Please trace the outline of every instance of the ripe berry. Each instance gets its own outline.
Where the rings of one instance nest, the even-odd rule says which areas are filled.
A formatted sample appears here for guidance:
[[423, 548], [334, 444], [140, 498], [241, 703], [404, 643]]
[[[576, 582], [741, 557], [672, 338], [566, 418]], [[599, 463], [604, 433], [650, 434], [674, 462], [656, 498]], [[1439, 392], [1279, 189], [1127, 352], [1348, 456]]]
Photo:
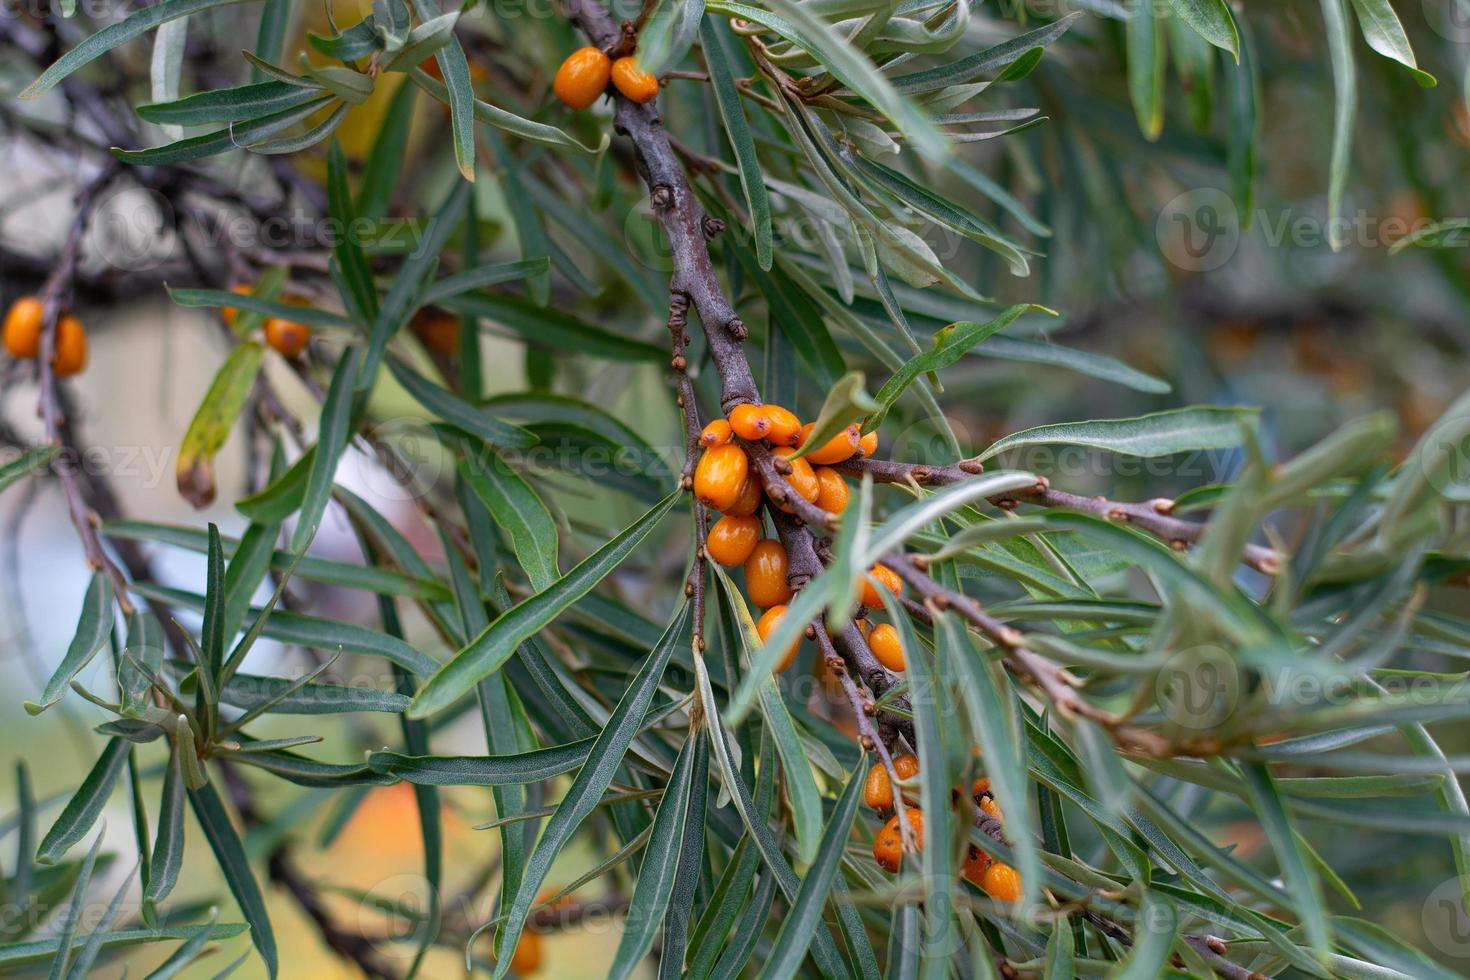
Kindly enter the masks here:
[[55, 340], [55, 348], [52, 364], [55, 374], [61, 378], [77, 374], [85, 368], [87, 361], [87, 337], [82, 324], [79, 319], [67, 313], [59, 318]]
[[4, 320], [3, 331], [4, 346], [13, 357], [30, 359], [39, 355], [44, 309], [42, 301], [37, 296], [25, 296], [16, 300], [7, 312]]
[[458, 353], [460, 323], [458, 318], [443, 309], [428, 307], [420, 310], [414, 317], [412, 324], [414, 330], [427, 348], [442, 355], [452, 355]]
[[310, 328], [303, 324], [283, 318], [272, 316], [265, 320], [265, 335], [268, 344], [288, 359], [296, 359], [307, 346], [311, 333]]
[[759, 477], [753, 470], [748, 473], [745, 481], [742, 485], [739, 496], [735, 502], [725, 509], [724, 513], [733, 516], [749, 516], [754, 515], [760, 506], [763, 494], [763, 487]]
[[966, 879], [978, 887], [983, 887], [985, 874], [992, 865], [992, 859], [988, 854], [974, 845], [969, 845], [963, 867], [963, 874]]
[[527, 975], [534, 972], [539, 968], [542, 959], [541, 942], [541, 935], [527, 928], [522, 934], [512, 955], [510, 966], [511, 971], [520, 975]]
[[[901, 595], [903, 590], [903, 582], [897, 574], [882, 564], [875, 564], [869, 572], [869, 576], [878, 580], [891, 592], [896, 596]], [[862, 584], [861, 599], [863, 605], [869, 608], [883, 608], [883, 603], [881, 595], [870, 579], [865, 578]]]
[[873, 455], [877, 451], [878, 443], [878, 436], [876, 430], [862, 435], [859, 441], [858, 457], [868, 457]]
[[714, 419], [702, 431], [700, 437], [700, 443], [706, 447], [722, 445], [730, 442], [733, 434], [732, 429], [728, 421], [724, 419]]
[[657, 77], [641, 68], [634, 57], [623, 57], [616, 60], [611, 67], [611, 80], [620, 93], [632, 101], [640, 103], [650, 102], [658, 96], [659, 86]]
[[[807, 453], [806, 458], [816, 465], [832, 465], [845, 461], [857, 452], [860, 442], [860, 431], [858, 425], [854, 424], [846, 427], [821, 446]], [[800, 437], [803, 444], [811, 435], [816, 423], [809, 423], [802, 427]]]
[[706, 450], [697, 464], [694, 480], [695, 492], [700, 501], [717, 510], [726, 511], [738, 501], [749, 471], [749, 460], [742, 448], [732, 444], [711, 447]]
[[896, 672], [904, 671], [906, 665], [904, 653], [898, 631], [889, 623], [883, 623], [874, 627], [868, 639], [869, 644], [875, 656], [884, 667]]
[[759, 518], [752, 516], [733, 516], [727, 515], [716, 521], [709, 531], [707, 537], [707, 551], [710, 558], [722, 565], [728, 567], [741, 564], [747, 559], [759, 540], [761, 530]]
[[564, 104], [574, 109], [586, 109], [598, 99], [607, 87], [611, 72], [611, 62], [607, 55], [597, 48], [588, 46], [578, 50], [568, 57], [559, 68], [554, 78], [553, 89], [556, 95]]
[[1003, 813], [998, 802], [991, 796], [988, 795], [983, 797], [980, 803], [980, 807], [983, 812], [997, 820], [1003, 820]]
[[1021, 878], [1014, 868], [1003, 863], [997, 862], [990, 865], [984, 872], [981, 884], [982, 889], [993, 898], [1001, 901], [1014, 902], [1020, 899], [1022, 892]]
[[[766, 641], [776, 629], [787, 610], [786, 605], [775, 605], [765, 611], [756, 624], [756, 630], [762, 641]], [[783, 653], [775, 668], [777, 672], [783, 672], [791, 666], [799, 649], [801, 639], [798, 639]]]
[[[873, 850], [874, 858], [878, 865], [889, 872], [896, 872], [900, 869], [903, 852], [901, 833], [897, 813], [887, 821], [874, 840]], [[922, 811], [916, 808], [907, 808], [907, 817], [914, 835], [917, 847], [922, 852], [924, 842], [923, 819]]]
[[761, 407], [761, 411], [770, 425], [766, 438], [773, 446], [796, 446], [802, 426], [797, 416], [785, 408], [778, 405], [768, 404]]
[[[228, 327], [234, 329], [239, 311], [236, 307], [222, 307], [220, 311], [221, 316]], [[252, 295], [252, 286], [242, 283], [232, 286], [230, 291], [238, 295]]]
[[748, 403], [735, 406], [729, 414], [728, 421], [734, 434], [748, 441], [757, 441], [765, 438], [770, 430], [770, 420], [760, 406]]
[[766, 609], [787, 603], [792, 596], [793, 592], [788, 582], [788, 559], [785, 549], [778, 540], [764, 539], [757, 543], [745, 561], [744, 569], [748, 596], [756, 606]]
[[846, 510], [849, 500], [849, 488], [844, 478], [835, 470], [828, 467], [816, 467], [814, 471], [819, 483], [819, 492], [815, 503], [823, 510], [833, 514], [839, 514]]
[[[806, 500], [815, 503], [821, 489], [815, 473], [807, 458], [790, 459], [792, 471], [784, 477], [794, 490]], [[788, 458], [797, 451], [793, 448], [784, 447], [773, 451], [776, 456]], [[790, 512], [789, 505], [781, 508]]]
[[[894, 789], [886, 768], [879, 762], [871, 768], [866, 778], [864, 796], [866, 804], [875, 810], [884, 811], [891, 809], [894, 805]], [[893, 769], [900, 779], [909, 779], [919, 771], [919, 762], [913, 754], [904, 754], [893, 758]]]

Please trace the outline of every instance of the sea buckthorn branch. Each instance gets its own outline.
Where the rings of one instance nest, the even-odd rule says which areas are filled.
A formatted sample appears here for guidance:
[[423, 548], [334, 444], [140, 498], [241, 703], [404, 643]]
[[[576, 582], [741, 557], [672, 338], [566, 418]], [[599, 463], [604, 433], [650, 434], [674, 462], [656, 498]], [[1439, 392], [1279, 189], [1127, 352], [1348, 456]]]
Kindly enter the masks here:
[[802, 496], [786, 478], [792, 471], [792, 464], [772, 451], [764, 442], [740, 439], [740, 443], [755, 466], [763, 481], [766, 495], [774, 502], [791, 508], [795, 517], [805, 524], [829, 532], [836, 529], [836, 517]]
[[[849, 672], [847, 661], [837, 650], [823, 623], [819, 620], [810, 625], [811, 634], [817, 641], [824, 668], [836, 676], [851, 706], [860, 737], [860, 744], [864, 750], [874, 752], [896, 792], [901, 780], [895, 766], [888, 742], [874, 726], [872, 719], [877, 713], [876, 704], [862, 696]], [[904, 851], [913, 855], [919, 854], [918, 842], [907, 814], [907, 807], [898, 804], [895, 808]]]
[[[691, 338], [687, 332], [690, 297], [686, 292], [672, 290], [670, 296], [668, 324], [672, 340], [671, 367], [675, 374], [677, 390], [676, 403], [680, 409], [685, 430], [686, 457], [681, 471], [680, 484], [686, 489], [693, 489], [694, 475], [701, 449], [701, 424], [693, 385], [688, 373], [687, 346]], [[704, 627], [707, 572], [707, 542], [708, 510], [697, 496], [693, 498], [694, 555], [684, 592], [692, 601], [692, 642], [695, 649], [701, 651], [705, 648]]]
[[1127, 724], [1121, 717], [1094, 705], [1076, 691], [1082, 682], [1065, 669], [1026, 647], [1024, 634], [994, 617], [973, 597], [941, 585], [924, 571], [921, 557], [893, 551], [882, 558], [882, 563], [895, 572], [921, 595], [932, 614], [952, 609], [1002, 651], [1006, 667], [1019, 679], [1036, 687], [1065, 716], [1083, 718], [1096, 723], [1108, 730], [1122, 747], [1156, 757], [1168, 757], [1176, 753], [1173, 743], [1163, 737]]
[[[707, 235], [715, 231], [690, 184], [653, 103], [637, 103], [615, 94], [615, 131], [631, 140], [638, 169], [649, 191], [653, 209], [667, 237], [674, 269], [671, 288], [687, 295], [704, 328], [705, 337], [722, 382], [721, 409], [727, 412], [737, 404], [760, 401], [755, 381], [741, 346], [748, 330], [721, 288], [707, 246]], [[624, 35], [607, 8], [598, 0], [568, 0], [568, 15], [596, 45], [611, 53]]]
[[[40, 381], [40, 409], [47, 441], [55, 446], [73, 451], [78, 448], [72, 436], [69, 409], [53, 363], [56, 352], [58, 327], [64, 303], [70, 296], [83, 236], [99, 196], [121, 172], [121, 165], [113, 163], [104, 167], [78, 194], [75, 212], [56, 266], [38, 293], [43, 310], [38, 362]], [[54, 468], [67, 503], [68, 513], [82, 543], [88, 565], [95, 571], [102, 571], [111, 581], [115, 600], [125, 615], [134, 610], [128, 592], [127, 577], [104, 549], [97, 528], [97, 516], [84, 495], [74, 467], [64, 464]]]
[[[1035, 486], [990, 498], [991, 503], [1004, 509], [1012, 509], [1022, 503], [1079, 511], [1116, 523], [1125, 523], [1138, 527], [1181, 551], [1198, 542], [1205, 532], [1206, 524], [1172, 517], [1174, 502], [1164, 497], [1144, 502], [1118, 502], [1100, 496], [1088, 497], [1053, 488], [1044, 476]], [[870, 474], [875, 482], [913, 484], [921, 487], [942, 486], [964, 481], [980, 471], [980, 464], [972, 459], [946, 465], [916, 464], [870, 458], [854, 458], [837, 465], [838, 470], [854, 475]], [[1243, 551], [1242, 562], [1263, 574], [1274, 575], [1280, 571], [1282, 556], [1273, 549], [1249, 543]]]

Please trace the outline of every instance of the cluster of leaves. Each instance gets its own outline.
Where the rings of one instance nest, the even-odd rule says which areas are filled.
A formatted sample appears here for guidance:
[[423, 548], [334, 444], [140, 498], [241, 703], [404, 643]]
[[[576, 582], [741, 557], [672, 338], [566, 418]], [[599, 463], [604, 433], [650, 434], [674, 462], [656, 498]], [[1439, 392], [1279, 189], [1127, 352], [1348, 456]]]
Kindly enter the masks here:
[[[1201, 487], [1166, 506], [1176, 516], [1211, 515], [1196, 549], [1078, 508], [997, 509], [986, 502], [1047, 475], [1001, 471], [932, 491], [862, 482], [823, 571], [802, 588], [778, 631], [761, 644], [737, 588], [714, 569], [707, 606], [678, 601], [679, 583], [648, 545], [672, 536], [697, 564], [697, 537], [669, 518], [692, 508], [648, 438], [598, 406], [548, 391], [585, 361], [652, 365], [669, 356], [646, 328], [666, 311], [666, 287], [592, 213], [628, 214], [643, 191], [614, 177], [605, 117], [551, 123], [547, 105], [506, 108], [477, 97], [469, 56], [526, 28], [385, 0], [360, 22], [309, 40], [333, 64], [280, 67], [291, 4], [264, 0], [250, 83], [140, 105], [146, 122], [208, 131], [118, 155], [128, 164], [211, 167], [219, 154], [298, 154], [328, 139], [386, 78], [404, 73], [354, 189], [341, 146], [327, 148], [327, 212], [340, 227], [389, 227], [422, 96], [446, 103], [457, 181], [430, 209], [407, 256], [350, 235], [335, 241], [320, 303], [285, 302], [285, 273], [268, 269], [243, 296], [216, 282], [170, 292], [181, 306], [236, 308], [236, 344], [184, 438], [179, 485], [212, 497], [211, 461], [242, 414], [267, 353], [251, 339], [262, 315], [286, 316], [320, 330], [308, 371], [326, 380], [314, 440], [291, 458], [278, 432], [264, 488], [236, 502], [243, 534], [115, 520], [103, 534], [205, 555], [203, 592], [94, 577], [72, 642], [32, 711], [76, 693], [108, 713], [103, 754], [37, 846], [34, 807], [22, 782], [16, 871], [4, 884], [22, 903], [86, 889], [99, 857], [65, 858], [93, 829], [126, 766], [138, 837], [144, 925], [36, 940], [7, 935], [0, 960], [54, 956], [57, 976], [130, 942], [182, 938], [177, 964], [242, 926], [159, 926], [160, 906], [196, 855], [183, 854], [186, 801], [271, 973], [279, 959], [265, 900], [223, 792], [267, 780], [338, 792], [330, 823], [340, 827], [372, 786], [414, 784], [430, 897], [444, 888], [439, 791], [490, 787], [502, 860], [491, 957], [471, 936], [441, 934], [437, 905], [419, 912], [415, 967], [430, 944], [454, 942], [474, 965], [504, 975], [556, 858], [579, 832], [607, 855], [564, 892], [606, 877], [631, 882], [631, 904], [611, 972], [624, 977], [657, 946], [661, 972], [731, 977], [758, 961], [769, 975], [873, 976], [883, 958], [894, 975], [997, 974], [997, 959], [1046, 976], [1278, 973], [1431, 977], [1450, 974], [1370, 921], [1332, 910], [1359, 904], [1302, 823], [1441, 835], [1470, 889], [1470, 815], [1456, 778], [1470, 763], [1441, 753], [1428, 726], [1470, 715], [1470, 696], [1405, 652], [1462, 657], [1470, 625], [1430, 602], [1429, 589], [1465, 581], [1465, 541], [1452, 516], [1467, 494], [1460, 448], [1470, 432], [1470, 401], [1462, 399], [1396, 468], [1384, 464], [1396, 427], [1379, 415], [1349, 425], [1294, 461], [1270, 466], [1249, 412], [1205, 407], [1034, 428], [997, 440], [981, 456], [1062, 444], [1143, 458], [1235, 448], [1247, 462], [1229, 485]], [[671, 132], [686, 118], [700, 204], [731, 231], [710, 245], [740, 306], [768, 312], [749, 337], [767, 401], [795, 405], [830, 389], [819, 430], [865, 414], [871, 427], [927, 418], [941, 435], [934, 463], [961, 453], [941, 408], [938, 373], [968, 356], [1039, 362], [1159, 395], [1168, 385], [1112, 359], [1024, 336], [1039, 307], [992, 311], [987, 298], [922, 236], [940, 228], [1027, 274], [1038, 249], [932, 189], [927, 174], [948, 172], [985, 197], [1034, 242], [1047, 228], [955, 149], [1041, 124], [1036, 109], [966, 107], [1024, 87], [1050, 47], [1121, 39], [1141, 131], [1156, 138], [1164, 118], [1165, 50], [1193, 82], [1228, 71], [1232, 133], [1254, 128], [1249, 35], [1222, 0], [1156, 5], [1009, 27], [1004, 42], [970, 51], [971, 4], [689, 0], [651, 5], [639, 49], [654, 70], [696, 65], [704, 84], [660, 101]], [[927, 844], [894, 879], [867, 856], [875, 826], [857, 807], [867, 759], [861, 745], [772, 671], [809, 622], [845, 619], [866, 568], [900, 548], [921, 556], [936, 587], [973, 597], [1021, 634], [1021, 649], [1079, 682], [1078, 700], [1060, 704], [1004, 667], [1006, 650], [941, 602], [921, 614], [888, 596], [909, 666], [874, 706], [913, 729]], [[453, 472], [421, 498], [444, 553], [432, 562], [371, 503], [333, 482], [350, 443], [373, 434], [373, 392], [392, 386], [420, 407]], [[25, 93], [37, 97], [114, 47], [160, 26], [154, 62], [181, 71], [186, 32], [168, 28], [225, 0], [164, 0], [107, 26], [63, 54]], [[330, 713], [392, 717], [398, 745], [343, 764], [300, 751], [320, 735], [251, 736], [264, 719]], [[554, 479], [517, 469], [512, 452], [546, 442], [625, 452], [638, 464], [614, 479], [569, 468]], [[643, 511], [632, 523], [588, 534], [564, 516], [557, 491], [584, 476]], [[527, 342], [530, 389], [489, 398], [481, 372], [480, 321]], [[1341, 196], [1354, 98], [1346, 5], [1324, 0], [1340, 94], [1331, 197]], [[375, 626], [280, 608], [293, 576], [372, 597]], [[1009, 908], [957, 880], [957, 855], [971, 845], [1020, 868], [1026, 900]], [[1206, 817], [1243, 808], [1261, 823], [1275, 865], [1264, 869], [1201, 832]], [[303, 677], [249, 676], [239, 668], [260, 637], [328, 654]], [[429, 304], [464, 317], [454, 365], [434, 362], [404, 327]], [[951, 787], [987, 776], [1006, 809], [1001, 840], [951, 810]], [[1353, 0], [1368, 44], [1413, 68], [1413, 58], [1387, 0]], [[330, 507], [346, 515], [363, 548], [360, 565], [305, 553]], [[1290, 528], [1294, 545], [1263, 580], [1238, 568], [1265, 525]], [[478, 708], [486, 752], [436, 755], [435, 732]], [[382, 688], [331, 683], [326, 672], [343, 655], [385, 665]], [[502, 189], [510, 227], [490, 239], [471, 180]], [[636, 568], [661, 597], [638, 609], [605, 585]], [[104, 648], [113, 656], [109, 690], [90, 691], [76, 680]], [[1240, 194], [1248, 197], [1255, 164], [1249, 139], [1228, 151]], [[167, 643], [161, 609], [198, 612], [198, 629]], [[605, 283], [547, 228], [576, 231]], [[49, 461], [40, 451], [0, 470], [0, 487]], [[721, 404], [718, 370], [693, 379], [700, 404]], [[557, 20], [544, 33], [568, 51], [572, 29]], [[875, 397], [852, 365], [887, 376]], [[257, 609], [251, 599], [273, 575], [273, 598]], [[1225, 938], [1230, 961], [1194, 939]]]

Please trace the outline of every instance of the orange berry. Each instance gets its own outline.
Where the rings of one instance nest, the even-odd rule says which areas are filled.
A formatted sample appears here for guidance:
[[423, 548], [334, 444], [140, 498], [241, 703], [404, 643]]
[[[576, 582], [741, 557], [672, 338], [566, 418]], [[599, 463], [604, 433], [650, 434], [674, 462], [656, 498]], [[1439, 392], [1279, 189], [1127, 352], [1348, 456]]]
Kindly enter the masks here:
[[819, 483], [819, 492], [815, 503], [823, 510], [833, 514], [841, 514], [846, 508], [849, 501], [849, 488], [844, 478], [835, 470], [828, 467], [815, 467], [814, 471]]
[[59, 318], [55, 340], [55, 348], [52, 364], [55, 374], [60, 377], [67, 377], [81, 372], [86, 367], [88, 352], [87, 339], [85, 329], [79, 319], [67, 313]]
[[694, 490], [699, 500], [716, 510], [725, 511], [738, 501], [749, 472], [749, 460], [742, 448], [732, 443], [708, 448], [701, 457], [696, 468], [694, 480]]
[[700, 443], [706, 447], [728, 444], [732, 439], [733, 434], [731, 426], [726, 419], [715, 419], [705, 426], [700, 435]]
[[857, 456], [866, 457], [873, 455], [876, 451], [878, 446], [878, 436], [876, 430], [860, 435], [858, 452]]
[[[901, 866], [903, 852], [902, 839], [898, 815], [894, 814], [887, 822], [875, 838], [873, 849], [874, 858], [880, 867], [890, 872], [897, 872]], [[923, 819], [922, 811], [915, 808], [907, 808], [906, 813], [913, 832], [918, 849], [922, 852], [924, 840]]]
[[794, 413], [778, 405], [768, 404], [761, 407], [761, 411], [769, 424], [769, 430], [766, 437], [771, 444], [777, 446], [796, 446], [802, 428], [800, 420]]
[[[990, 780], [987, 778], [979, 778], [972, 781], [971, 794], [972, 797], [981, 797], [989, 793], [990, 785]], [[977, 745], [975, 754], [979, 754]]]
[[272, 316], [265, 320], [265, 335], [268, 344], [288, 359], [296, 359], [307, 346], [311, 333], [310, 328], [303, 324], [283, 318]]
[[541, 936], [537, 932], [527, 929], [522, 934], [512, 955], [510, 966], [511, 971], [517, 974], [529, 974], [534, 972], [539, 968], [542, 959], [541, 942]]
[[[820, 493], [820, 485], [814, 470], [806, 458], [789, 459], [796, 449], [787, 447], [775, 449], [774, 455], [784, 458], [788, 458], [791, 466], [791, 472], [783, 477], [797, 493], [809, 502], [815, 503]], [[782, 506], [783, 510], [790, 512], [790, 507]]]
[[709, 557], [725, 567], [740, 565], [748, 558], [760, 539], [761, 529], [760, 520], [753, 516], [727, 516], [718, 519], [709, 530], [706, 544]]
[[733, 516], [749, 516], [754, 515], [760, 506], [763, 494], [763, 487], [759, 476], [751, 469], [741, 487], [740, 493], [736, 501], [724, 510], [725, 514]]
[[634, 57], [622, 57], [613, 62], [611, 69], [611, 81], [622, 95], [634, 102], [645, 103], [654, 100], [658, 94], [659, 84], [657, 77], [641, 68]]
[[567, 106], [574, 109], [586, 109], [594, 103], [605, 90], [609, 82], [611, 71], [611, 62], [607, 55], [595, 47], [587, 46], [576, 51], [566, 59], [558, 69], [553, 82], [554, 94]]
[[983, 812], [997, 820], [1003, 820], [1003, 813], [999, 804], [993, 796], [985, 795], [980, 802], [980, 807]]
[[[874, 765], [868, 773], [865, 784], [865, 801], [871, 808], [881, 811], [891, 809], [894, 805], [894, 789], [886, 768], [880, 762]], [[893, 758], [893, 769], [900, 779], [909, 779], [919, 771], [918, 759], [910, 753]]]
[[[857, 452], [860, 442], [860, 431], [858, 425], [854, 424], [846, 427], [821, 446], [808, 453], [805, 458], [815, 464], [824, 465], [832, 465], [845, 461]], [[801, 428], [800, 439], [803, 444], [811, 435], [816, 422], [812, 422]]]
[[747, 592], [751, 600], [757, 606], [765, 610], [789, 602], [793, 592], [788, 582], [788, 557], [784, 548], [778, 540], [764, 539], [757, 543], [745, 561], [744, 568]]
[[[235, 327], [239, 311], [236, 307], [221, 307], [220, 313], [223, 320], [231, 329]], [[252, 285], [242, 283], [232, 286], [230, 291], [238, 295], [251, 295], [253, 291]]]
[[[757, 632], [763, 642], [775, 631], [787, 610], [785, 605], [779, 604], [773, 606], [765, 611], [756, 624]], [[783, 672], [791, 666], [801, 645], [799, 638], [785, 651], [776, 666], [777, 672]]]
[[[896, 596], [901, 595], [903, 590], [903, 583], [897, 573], [881, 564], [876, 564], [870, 569], [869, 576], [881, 582], [891, 592]], [[883, 603], [881, 595], [873, 583], [865, 577], [862, 584], [861, 599], [863, 605], [869, 608], [883, 608]]]
[[875, 657], [889, 670], [897, 672], [904, 671], [906, 664], [899, 633], [891, 624], [883, 623], [874, 627], [868, 639], [869, 644]]
[[734, 434], [748, 441], [757, 441], [765, 438], [770, 430], [770, 421], [760, 406], [748, 403], [735, 406], [729, 414], [728, 421]]
[[984, 872], [980, 887], [993, 898], [1001, 901], [1014, 902], [1020, 899], [1022, 892], [1021, 878], [1014, 868], [1003, 863], [994, 862]]
[[993, 863], [989, 855], [974, 845], [969, 845], [966, 858], [963, 865], [963, 874], [966, 879], [978, 887], [983, 887], [984, 878], [986, 873]]
[[25, 296], [16, 300], [6, 313], [3, 328], [4, 347], [13, 357], [30, 359], [38, 356], [44, 316], [44, 305], [37, 296]]
[[440, 308], [429, 307], [420, 310], [415, 314], [412, 324], [414, 330], [426, 347], [437, 353], [445, 355], [455, 355], [459, 349], [459, 339], [460, 323], [458, 317]]

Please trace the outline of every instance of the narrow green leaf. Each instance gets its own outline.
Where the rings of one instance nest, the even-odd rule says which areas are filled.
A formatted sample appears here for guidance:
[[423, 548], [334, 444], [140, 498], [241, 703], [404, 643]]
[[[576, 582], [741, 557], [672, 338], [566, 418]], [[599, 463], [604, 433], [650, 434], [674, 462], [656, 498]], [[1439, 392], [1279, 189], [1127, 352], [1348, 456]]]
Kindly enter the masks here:
[[805, 437], [801, 447], [794, 456], [802, 456], [823, 446], [846, 427], [870, 413], [879, 411], [881, 407], [865, 389], [866, 377], [862, 371], [851, 371], [841, 377], [829, 391], [817, 416], [811, 433]]
[[1002, 438], [987, 448], [978, 458], [984, 460], [1019, 446], [1055, 444], [1079, 445], [1142, 458], [1152, 458], [1199, 450], [1228, 449], [1238, 447], [1244, 439], [1244, 426], [1253, 425], [1259, 413], [1257, 409], [1232, 406], [1204, 406], [1170, 410], [1132, 418], [1054, 424], [1033, 427]]
[[149, 870], [147, 887], [144, 893], [144, 901], [155, 904], [163, 901], [171, 892], [178, 880], [184, 852], [184, 832], [183, 809], [186, 788], [180, 755], [184, 751], [193, 751], [193, 745], [183, 745], [175, 741], [166, 771], [158, 809], [158, 824]]
[[492, 445], [510, 448], [528, 448], [538, 441], [535, 435], [521, 427], [501, 420], [485, 408], [471, 406], [455, 395], [425, 378], [396, 357], [389, 356], [387, 362], [390, 372], [418, 403], [438, 417], [460, 429], [479, 437]]
[[1245, 780], [1253, 810], [1259, 819], [1275, 854], [1287, 889], [1295, 899], [1294, 909], [1301, 918], [1309, 943], [1320, 961], [1330, 950], [1331, 936], [1320, 881], [1299, 844], [1294, 825], [1267, 766], [1263, 762], [1242, 763], [1241, 772]]
[[1166, 50], [1163, 31], [1153, 4], [1132, 6], [1126, 25], [1127, 71], [1130, 97], [1143, 135], [1151, 141], [1157, 140], [1162, 133], [1164, 122], [1164, 106], [1163, 102]]
[[1031, 312], [1051, 313], [1046, 308], [1029, 304], [1018, 304], [1010, 307], [993, 320], [983, 323], [965, 321], [952, 323], [936, 333], [932, 349], [907, 361], [880, 389], [875, 399], [879, 407], [869, 418], [864, 427], [865, 431], [874, 431], [902, 392], [921, 375], [941, 370], [951, 365], [972, 348], [1012, 323], [1022, 315]]
[[113, 596], [111, 583], [104, 573], [98, 572], [93, 575], [83, 599], [75, 633], [60, 663], [44, 688], [39, 702], [24, 701], [24, 709], [31, 715], [38, 714], [60, 701], [77, 675], [109, 640], [113, 625], [112, 601]]
[[1345, 0], [1320, 0], [1327, 36], [1335, 85], [1334, 128], [1330, 164], [1328, 199], [1329, 243], [1334, 251], [1340, 250], [1346, 243], [1347, 232], [1341, 217], [1342, 202], [1351, 159], [1353, 132], [1357, 108], [1357, 77], [1352, 45], [1348, 32]]
[[702, 736], [697, 730], [687, 737], [660, 802], [653, 824], [652, 834], [643, 853], [621, 939], [607, 975], [611, 978], [626, 980], [651, 949], [669, 906], [679, 865], [680, 853], [693, 793], [704, 793], [704, 785], [692, 785], [692, 775], [696, 767], [694, 761], [700, 750]]
[[166, 22], [198, 12], [242, 1], [238, 0], [166, 0], [160, 3], [139, 10], [93, 34], [68, 51], [48, 67], [42, 74], [18, 95], [23, 99], [34, 99], [50, 89], [75, 71], [116, 47]]
[[213, 851], [221, 871], [241, 911], [250, 927], [251, 939], [271, 978], [276, 977], [278, 966], [276, 943], [264, 898], [249, 866], [245, 851], [214, 785], [207, 784], [189, 789], [188, 793], [193, 812]]
[[1153, 980], [1166, 974], [1179, 923], [1178, 913], [1171, 901], [1156, 893], [1146, 890], [1138, 917], [1139, 926], [1134, 933], [1134, 944], [1128, 955], [1115, 971], [1108, 974], [1118, 980]]
[[684, 603], [656, 647], [648, 654], [596, 741], [584, 764], [550, 820], [528, 861], [518, 889], [496, 943], [497, 962], [494, 974], [497, 980], [508, 972], [511, 952], [518, 943], [533, 903], [554, 860], [572, 834], [601, 799], [619, 768], [656, 691], [664, 670], [675, 649], [688, 642], [690, 607]]
[[509, 535], [517, 559], [529, 578], [533, 589], [541, 591], [551, 586], [561, 575], [558, 565], [558, 532], [555, 520], [535, 490], [496, 453], [477, 451], [475, 447], [465, 444], [464, 453], [458, 460], [459, 470], [467, 484], [486, 506], [497, 524]]
[[14, 459], [0, 466], [0, 492], [26, 476], [47, 466], [61, 452], [58, 447], [46, 446], [26, 450]]
[[796, 975], [817, 930], [822, 927], [822, 915], [837, 876], [841, 860], [858, 806], [864, 781], [864, 771], [860, 768], [854, 771], [825, 828], [815, 861], [802, 879], [801, 886], [785, 919], [762, 973], [762, 977], [788, 980]]
[[40, 843], [36, 856], [39, 864], [54, 864], [63, 854], [84, 837], [98, 819], [127, 760], [130, 744], [126, 739], [115, 737], [110, 740], [89, 772]]
[[351, 347], [346, 350], [337, 365], [322, 408], [315, 452], [308, 475], [297, 524], [291, 537], [290, 550], [299, 554], [305, 552], [324, 516], [339, 457], [346, 446], [351, 432], [355, 393], [353, 385], [361, 358], [359, 348]]
[[1351, 0], [1365, 40], [1374, 51], [1403, 65], [1421, 87], [1433, 87], [1438, 83], [1434, 76], [1419, 69], [1409, 40], [1397, 14], [1388, 0]]
[[684, 493], [676, 489], [648, 511], [635, 523], [552, 584], [505, 612], [446, 663], [423, 685], [407, 712], [411, 718], [422, 718], [442, 710], [471, 690], [479, 680], [497, 670], [524, 640], [538, 632], [591, 590], [632, 552], [635, 547], [655, 528]]
[[1225, 0], [1170, 0], [1173, 10], [1202, 37], [1211, 44], [1229, 52], [1239, 61], [1239, 36], [1232, 16]]
[[489, 756], [410, 756], [384, 751], [370, 753], [366, 763], [375, 771], [420, 785], [512, 785], [536, 782], [567, 772], [583, 764], [593, 746], [593, 740], [589, 738], [577, 742], [509, 755]]
[[718, 111], [731, 146], [735, 154], [742, 191], [753, 226], [757, 261], [761, 269], [769, 270], [772, 264], [773, 240], [770, 204], [763, 173], [730, 65], [728, 29], [718, 18], [704, 18], [699, 28], [703, 53]]

